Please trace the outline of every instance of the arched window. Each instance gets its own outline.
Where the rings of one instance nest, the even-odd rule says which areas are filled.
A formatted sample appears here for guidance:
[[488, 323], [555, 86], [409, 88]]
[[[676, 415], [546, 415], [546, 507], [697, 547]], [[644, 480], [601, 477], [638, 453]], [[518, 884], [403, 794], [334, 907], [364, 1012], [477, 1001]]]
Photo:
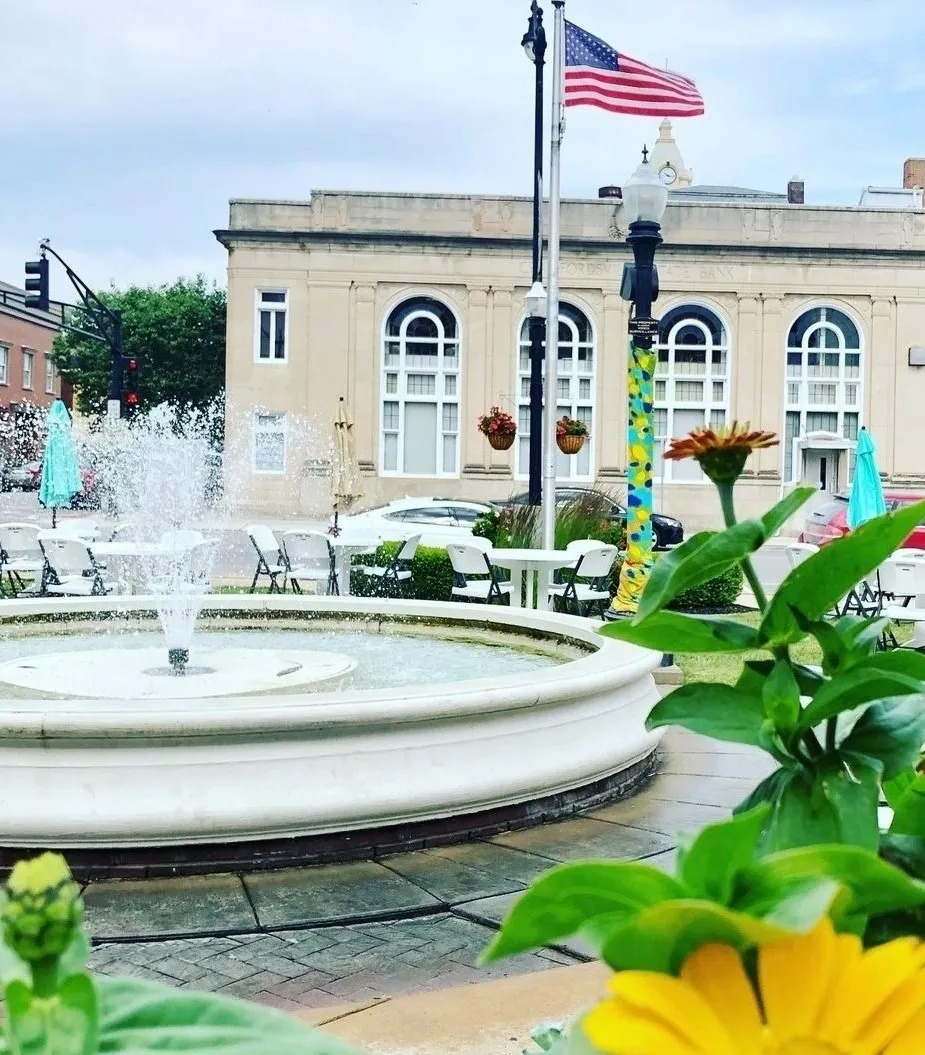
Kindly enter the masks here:
[[683, 305], [670, 309], [660, 318], [658, 339], [655, 345], [657, 359], [654, 389], [655, 447], [654, 475], [676, 481], [700, 481], [706, 478], [695, 460], [664, 462], [663, 455], [667, 441], [684, 435], [696, 427], [706, 425], [716, 427], [725, 425], [729, 398], [729, 338], [725, 327], [714, 311], [699, 305]]
[[427, 297], [416, 297], [400, 303], [388, 316], [384, 330], [383, 353], [381, 461], [383, 473], [428, 476], [457, 476], [459, 471], [459, 330], [455, 315], [446, 305]]
[[[564, 414], [585, 422], [592, 437], [594, 433], [595, 355], [594, 336], [590, 320], [581, 310], [568, 303], [560, 302], [557, 383], [557, 418]], [[529, 419], [530, 353], [529, 320], [525, 320], [520, 332], [518, 363], [518, 425], [517, 474], [526, 477], [529, 472], [530, 423]], [[557, 473], [559, 479], [593, 479], [593, 441], [585, 444], [577, 456], [559, 455]]]
[[853, 440], [857, 438], [862, 401], [861, 384], [861, 341], [857, 326], [843, 311], [830, 307], [817, 307], [802, 313], [791, 326], [787, 341], [786, 364], [785, 419], [783, 453], [785, 482], [793, 482], [798, 475], [794, 440], [813, 432], [829, 432]]

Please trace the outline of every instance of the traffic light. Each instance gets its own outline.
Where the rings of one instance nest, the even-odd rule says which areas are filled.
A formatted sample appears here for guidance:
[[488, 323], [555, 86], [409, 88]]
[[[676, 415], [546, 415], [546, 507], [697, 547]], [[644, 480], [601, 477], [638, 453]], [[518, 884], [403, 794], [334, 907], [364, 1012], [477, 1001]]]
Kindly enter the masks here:
[[50, 306], [49, 295], [49, 262], [45, 256], [38, 260], [26, 262], [25, 267], [26, 280], [25, 287], [27, 294], [24, 299], [24, 307], [47, 312]]
[[125, 373], [123, 387], [123, 417], [130, 420], [134, 418], [139, 408], [139, 395], [138, 391], [139, 379], [139, 368], [138, 359], [130, 358], [125, 361]]

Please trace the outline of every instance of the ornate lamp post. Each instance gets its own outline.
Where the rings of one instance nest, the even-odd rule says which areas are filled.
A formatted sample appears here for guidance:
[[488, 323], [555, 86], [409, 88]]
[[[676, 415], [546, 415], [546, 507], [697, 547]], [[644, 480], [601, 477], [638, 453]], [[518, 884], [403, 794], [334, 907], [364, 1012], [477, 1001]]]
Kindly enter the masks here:
[[532, 259], [532, 286], [524, 302], [529, 319], [528, 330], [530, 343], [529, 476], [529, 504], [539, 507], [542, 499], [543, 389], [543, 361], [544, 353], [546, 296], [542, 281], [543, 138], [544, 61], [547, 44], [541, 8], [536, 0], [532, 0], [528, 28], [521, 41], [527, 56], [534, 65], [535, 71], [534, 148]]
[[647, 161], [647, 151], [644, 147], [642, 162], [621, 189], [628, 223], [627, 241], [633, 252], [634, 264], [624, 264], [621, 296], [633, 304], [629, 323], [630, 349], [628, 380], [627, 491], [627, 550], [616, 595], [606, 618], [614, 619], [634, 615], [652, 564], [653, 538], [651, 519], [653, 508], [654, 415], [653, 411], [656, 356], [651, 347], [657, 334], [657, 320], [652, 317], [652, 305], [658, 295], [658, 278], [654, 260], [656, 248], [662, 241], [660, 224], [667, 202], [668, 191]]

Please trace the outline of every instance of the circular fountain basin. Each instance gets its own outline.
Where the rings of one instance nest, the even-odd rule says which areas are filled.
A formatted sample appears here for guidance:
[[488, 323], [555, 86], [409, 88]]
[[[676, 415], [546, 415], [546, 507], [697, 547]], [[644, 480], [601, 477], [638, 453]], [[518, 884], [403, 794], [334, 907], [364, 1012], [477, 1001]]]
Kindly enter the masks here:
[[[562, 661], [514, 673], [493, 674], [475, 659], [469, 676], [450, 681], [351, 689], [351, 673], [340, 690], [322, 682], [277, 692], [251, 688], [239, 681], [215, 695], [196, 697], [196, 676], [155, 676], [168, 690], [153, 696], [128, 692], [125, 681], [89, 680], [100, 665], [82, 651], [42, 669], [61, 673], [54, 697], [45, 695], [46, 675], [25, 694], [0, 691], [0, 845], [13, 848], [107, 849], [203, 846], [319, 838], [338, 856], [355, 854], [365, 832], [402, 832], [416, 824], [431, 824], [434, 832], [488, 830], [477, 820], [516, 809], [521, 823], [545, 819], [592, 789], [606, 789], [611, 796], [643, 771], [659, 740], [643, 724], [659, 695], [651, 674], [661, 656], [599, 635], [590, 621], [548, 613], [479, 605], [309, 596], [230, 595], [210, 597], [202, 623], [294, 626], [293, 643], [311, 651], [312, 627], [340, 625], [441, 640], [453, 634], [541, 651]], [[24, 677], [28, 639], [41, 632], [44, 652], [61, 631], [60, 651], [67, 654], [67, 632], [95, 618], [140, 618], [153, 610], [153, 598], [137, 597], [6, 601], [0, 609], [3, 636], [22, 635], [23, 651], [14, 666]], [[352, 656], [346, 631], [342, 653], [362, 673], [362, 656]], [[132, 651], [129, 637], [122, 649], [107, 641], [104, 653]], [[135, 673], [151, 662], [150, 655], [132, 658]], [[195, 641], [190, 666], [206, 665]], [[278, 666], [281, 657], [270, 650], [267, 670]], [[166, 651], [160, 648], [155, 666], [165, 666]]]
[[267, 692], [290, 692], [317, 683], [339, 680], [357, 667], [357, 660], [347, 655], [324, 651], [296, 650], [261, 650], [245, 648], [196, 648], [195, 662], [179, 675], [167, 664], [165, 648], [139, 648], [123, 647], [32, 655], [0, 664], [0, 692], [9, 685], [36, 691], [74, 696], [129, 700], [201, 699], [205, 697], [226, 697]]

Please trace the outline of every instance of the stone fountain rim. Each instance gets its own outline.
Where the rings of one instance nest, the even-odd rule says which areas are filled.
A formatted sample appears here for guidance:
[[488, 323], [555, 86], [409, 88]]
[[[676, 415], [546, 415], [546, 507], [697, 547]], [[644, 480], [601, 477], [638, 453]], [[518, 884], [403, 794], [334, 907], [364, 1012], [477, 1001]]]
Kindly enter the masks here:
[[[429, 722], [561, 704], [564, 695], [631, 684], [658, 667], [659, 654], [601, 636], [589, 620], [554, 613], [449, 602], [390, 600], [384, 603], [375, 598], [248, 594], [244, 595], [210, 595], [204, 609], [212, 614], [235, 613], [274, 615], [314, 613], [333, 616], [353, 615], [392, 620], [405, 618], [487, 626], [497, 631], [536, 634], [593, 649], [586, 654], [553, 667], [511, 675], [441, 683], [437, 698], [431, 685], [280, 695], [226, 697], [221, 708], [203, 706], [203, 701], [180, 699], [170, 701], [44, 698], [0, 698], [0, 741], [105, 737], [109, 739], [193, 738], [226, 739], [249, 733], [291, 733], [352, 725]], [[0, 623], [60, 616], [149, 613], [157, 605], [153, 596], [137, 595], [125, 597], [33, 599], [5, 601], [0, 611]]]

